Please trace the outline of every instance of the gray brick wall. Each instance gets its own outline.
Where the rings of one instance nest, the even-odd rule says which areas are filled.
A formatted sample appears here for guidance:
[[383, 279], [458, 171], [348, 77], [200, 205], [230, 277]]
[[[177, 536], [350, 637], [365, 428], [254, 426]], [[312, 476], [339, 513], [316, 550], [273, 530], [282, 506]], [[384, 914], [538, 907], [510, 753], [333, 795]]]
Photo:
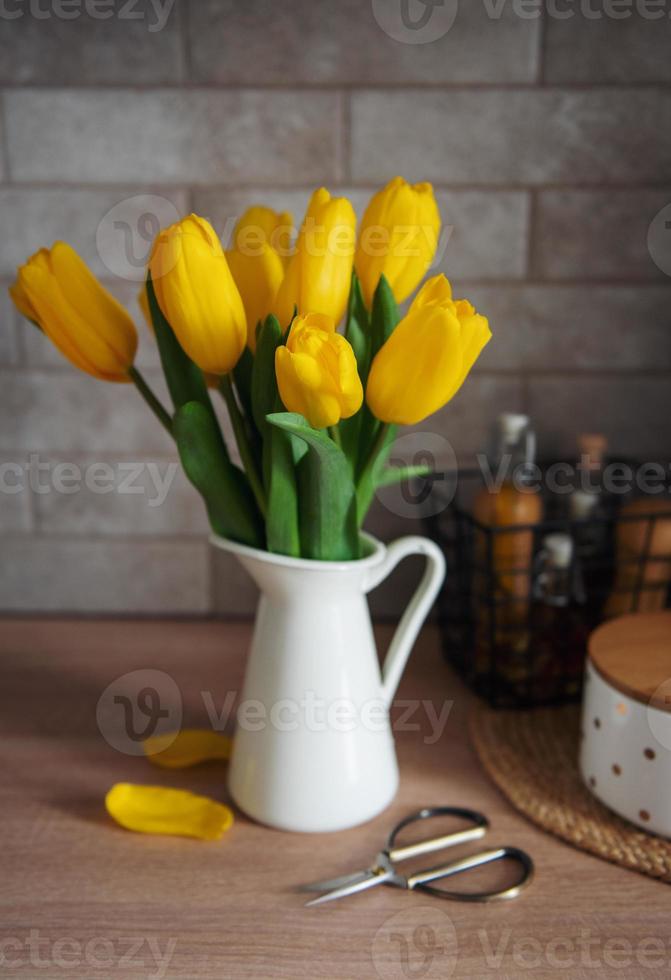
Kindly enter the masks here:
[[[670, 236], [658, 212], [671, 203], [671, 1], [658, 7], [589, 4], [536, 5], [478, 0], [449, 0], [438, 17], [457, 11], [453, 24], [430, 40], [402, 25], [395, 0], [177, 0], [162, 25], [155, 2], [115, 3], [109, 19], [93, 17], [85, 2], [68, 5], [68, 20], [44, 0], [40, 17], [18, 0], [0, 20], [0, 321], [0, 461], [9, 464], [0, 498], [0, 611], [247, 614], [254, 604], [254, 590], [227, 556], [209, 551], [201, 502], [175, 467], [172, 445], [130, 388], [100, 384], [74, 371], [14, 312], [4, 293], [17, 264], [38, 247], [61, 237], [74, 245], [136, 317], [142, 336], [139, 363], [160, 390], [157, 357], [137, 310], [135, 274], [142, 263], [144, 194], [162, 198], [166, 216], [192, 208], [210, 218], [220, 232], [253, 200], [291, 208], [299, 217], [312, 186], [321, 183], [350, 195], [359, 212], [372, 188], [396, 174], [434, 182], [449, 235], [437, 266], [490, 317], [495, 338], [460, 396], [422, 429], [445, 436], [462, 459], [483, 447], [492, 420], [500, 409], [531, 411], [545, 452], [570, 452], [578, 429], [605, 430], [615, 451], [667, 459], [671, 437]], [[114, 258], [122, 243], [109, 238], [108, 212], [121, 202], [124, 219], [135, 232], [127, 272]], [[395, 613], [417, 570], [411, 566], [402, 570], [378, 600], [377, 611]], [[417, 528], [379, 504], [370, 524], [387, 537]], [[173, 477], [164, 501], [161, 481]], [[135, 492], [118, 492], [129, 478]]]

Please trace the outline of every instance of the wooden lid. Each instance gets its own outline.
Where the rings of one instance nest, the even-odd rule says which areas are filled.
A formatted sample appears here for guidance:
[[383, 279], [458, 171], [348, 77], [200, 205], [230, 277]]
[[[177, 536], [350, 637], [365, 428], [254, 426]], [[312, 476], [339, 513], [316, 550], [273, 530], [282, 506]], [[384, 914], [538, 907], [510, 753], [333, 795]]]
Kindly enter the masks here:
[[589, 657], [593, 665], [610, 685], [629, 697], [667, 712], [671, 712], [671, 611], [649, 614], [634, 614], [623, 616], [602, 625], [592, 633], [589, 642]]

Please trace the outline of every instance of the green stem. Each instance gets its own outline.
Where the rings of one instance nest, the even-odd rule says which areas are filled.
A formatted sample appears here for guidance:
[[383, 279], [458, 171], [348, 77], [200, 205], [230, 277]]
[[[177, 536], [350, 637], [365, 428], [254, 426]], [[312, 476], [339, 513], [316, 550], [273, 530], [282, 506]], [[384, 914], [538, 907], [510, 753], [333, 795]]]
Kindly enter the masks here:
[[263, 441], [254, 419], [251, 404], [251, 387], [246, 401], [239, 385], [235, 371], [232, 375], [232, 386], [237, 403], [240, 407], [244, 421], [244, 431], [246, 432], [256, 472], [263, 475]]
[[383, 451], [388, 434], [391, 427], [389, 423], [382, 423], [379, 428], [367, 460], [362, 470], [357, 484], [361, 486], [370, 475], [376, 464], [380, 453]]
[[340, 448], [342, 449], [342, 442], [340, 433], [339, 429], [337, 425], [333, 426], [329, 426], [328, 429], [329, 434], [334, 443]]
[[129, 376], [144, 399], [169, 434], [173, 435], [171, 416], [153, 392], [138, 370], [132, 365], [127, 372]]
[[261, 480], [247, 434], [245, 426], [245, 421], [238, 405], [229, 374], [220, 379], [220, 389], [228, 409], [240, 457], [258, 506], [265, 519], [266, 513], [266, 500]]

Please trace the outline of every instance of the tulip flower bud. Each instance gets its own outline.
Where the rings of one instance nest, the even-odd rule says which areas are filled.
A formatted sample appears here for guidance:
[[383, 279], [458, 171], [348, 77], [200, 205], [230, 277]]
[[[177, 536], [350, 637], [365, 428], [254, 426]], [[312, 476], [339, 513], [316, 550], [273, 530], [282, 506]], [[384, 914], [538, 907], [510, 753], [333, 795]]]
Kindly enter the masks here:
[[336, 332], [334, 319], [322, 314], [312, 313], [294, 320], [286, 345], [278, 347], [275, 357], [275, 366], [279, 392], [284, 406], [290, 411], [303, 415], [313, 428], [320, 429], [336, 425], [341, 418], [348, 418], [357, 412], [363, 402], [363, 392], [353, 351], [346, 339]]
[[50, 249], [42, 249], [18, 269], [16, 282], [10, 289], [10, 294], [16, 306], [23, 315], [35, 322], [67, 359], [78, 368], [99, 379], [116, 382], [126, 382], [135, 357], [137, 346], [137, 332], [130, 316], [121, 304], [100, 284], [74, 250], [64, 242], [58, 242]]
[[292, 219], [289, 214], [278, 214], [270, 209], [258, 206], [248, 209], [236, 225], [233, 237], [233, 248], [226, 252], [228, 264], [243, 301], [247, 324], [247, 344], [253, 352], [256, 348], [256, 329], [259, 322], [263, 322], [271, 310], [278, 289], [284, 277], [285, 265], [273, 242], [286, 253], [288, 249], [287, 240], [282, 247], [282, 237], [290, 234]]
[[254, 205], [249, 207], [236, 223], [233, 234], [233, 247], [240, 251], [252, 251], [262, 242], [267, 242], [282, 259], [285, 266], [291, 253], [291, 242], [294, 227], [293, 216], [288, 212], [277, 212], [270, 208], [260, 205]]
[[456, 394], [491, 335], [487, 319], [477, 313], [467, 300], [453, 300], [449, 282], [442, 274], [427, 281], [415, 298], [408, 312], [376, 355], [371, 366], [366, 393], [367, 403], [375, 417], [384, 422], [411, 425], [422, 421], [446, 404]]
[[276, 298], [273, 311], [284, 328], [289, 324], [296, 308], [300, 314], [316, 312], [331, 317], [337, 324], [345, 312], [350, 288], [354, 253], [356, 218], [352, 205], [347, 198], [333, 198], [325, 188], [319, 188], [312, 196], [297, 240], [295, 252], [291, 259]]
[[[137, 295], [137, 301], [143, 316], [152, 335], [154, 334], [154, 326], [151, 315], [147, 293], [146, 283], [144, 284]], [[204, 378], [207, 386], [214, 390], [219, 389], [220, 378], [216, 375], [205, 373]]]
[[193, 214], [159, 233], [150, 256], [149, 267], [158, 304], [185, 352], [203, 371], [218, 375], [226, 374], [234, 368], [245, 346], [247, 330], [244, 306], [217, 235], [211, 225], [204, 219]]
[[430, 266], [436, 251], [441, 222], [431, 183], [408, 184], [402, 177], [396, 177], [373, 196], [363, 216], [356, 250], [355, 265], [367, 306], [371, 307], [374, 294], [382, 274], [387, 278], [397, 302], [405, 300], [421, 281]]

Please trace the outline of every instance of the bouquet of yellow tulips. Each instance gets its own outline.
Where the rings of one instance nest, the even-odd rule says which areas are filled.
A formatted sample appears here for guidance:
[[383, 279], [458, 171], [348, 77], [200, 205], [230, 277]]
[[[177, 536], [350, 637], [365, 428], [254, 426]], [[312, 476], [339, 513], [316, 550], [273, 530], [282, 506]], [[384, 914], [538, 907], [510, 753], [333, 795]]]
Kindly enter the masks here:
[[[165, 408], [134, 365], [138, 334], [128, 313], [98, 282], [75, 252], [62, 241], [35, 254], [20, 268], [10, 292], [18, 309], [39, 327], [75, 366], [104, 381], [133, 383], [174, 440], [187, 476], [203, 497], [214, 532], [232, 540], [285, 555], [325, 560], [348, 560], [360, 557], [360, 530], [377, 488], [412, 476], [418, 468], [387, 465], [397, 426], [419, 423], [453, 398], [491, 335], [487, 321], [466, 299], [453, 300], [450, 284], [443, 274], [426, 280], [401, 320], [397, 306], [417, 288], [434, 259], [441, 221], [431, 184], [410, 185], [397, 177], [370, 199], [358, 233], [352, 204], [319, 188], [312, 196], [294, 247], [288, 248], [292, 217], [261, 207], [251, 207], [236, 225], [230, 249], [225, 252], [210, 222], [193, 214], [159, 233], [151, 251], [140, 301], [155, 335], [172, 405]], [[233, 461], [212, 403], [211, 389], [220, 391], [230, 416], [241, 466]]]

